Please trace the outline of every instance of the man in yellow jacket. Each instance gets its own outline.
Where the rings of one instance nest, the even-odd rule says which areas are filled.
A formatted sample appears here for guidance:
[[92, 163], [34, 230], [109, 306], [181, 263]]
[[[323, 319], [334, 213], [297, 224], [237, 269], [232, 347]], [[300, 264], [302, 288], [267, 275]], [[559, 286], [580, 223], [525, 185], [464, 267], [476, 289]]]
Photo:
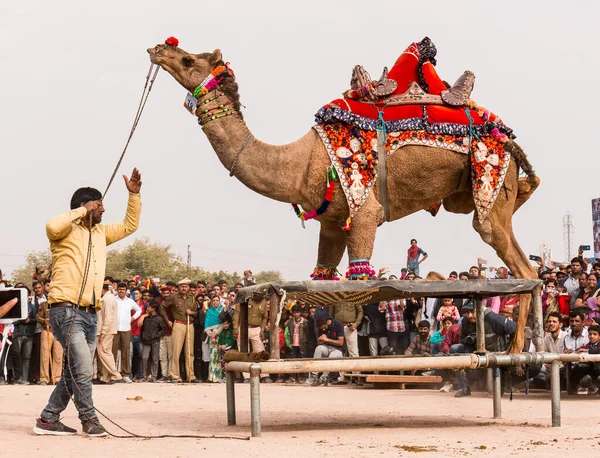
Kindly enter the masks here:
[[101, 221], [104, 210], [101, 193], [93, 188], [80, 188], [72, 195], [70, 211], [56, 216], [47, 222], [46, 229], [52, 255], [52, 276], [48, 300], [52, 332], [63, 348], [69, 364], [55, 388], [33, 431], [41, 435], [76, 435], [76, 430], [60, 423], [60, 413], [66, 409], [72, 394], [82, 424], [83, 434], [90, 436], [106, 436], [106, 431], [98, 420], [92, 401], [92, 361], [96, 346], [97, 320], [96, 312], [101, 308], [101, 293], [105, 274], [107, 246], [133, 233], [138, 227], [141, 210], [140, 190], [142, 182], [140, 172], [134, 168], [130, 178], [124, 177], [129, 194], [126, 216], [123, 222], [103, 225]]

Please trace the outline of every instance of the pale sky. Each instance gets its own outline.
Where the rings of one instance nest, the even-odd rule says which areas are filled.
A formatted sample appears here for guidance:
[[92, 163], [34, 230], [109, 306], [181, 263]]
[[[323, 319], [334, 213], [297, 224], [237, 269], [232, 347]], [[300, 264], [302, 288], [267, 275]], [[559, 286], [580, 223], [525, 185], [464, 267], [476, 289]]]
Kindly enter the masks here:
[[[377, 78], [385, 65], [391, 66], [407, 45], [428, 35], [437, 46], [438, 74], [447, 81], [454, 81], [466, 68], [475, 72], [477, 78], [472, 98], [496, 113], [513, 129], [543, 183], [514, 218], [515, 233], [526, 254], [537, 254], [538, 245], [547, 242], [557, 262], [565, 258], [562, 233], [562, 216], [569, 210], [576, 220], [574, 245], [592, 244], [591, 199], [600, 196], [596, 174], [598, 165], [597, 114], [600, 98], [597, 86], [600, 2], [514, 1], [493, 2], [317, 1], [255, 1], [199, 2], [171, 0], [80, 2], [28, 0], [3, 0], [0, 4], [0, 37], [2, 44], [0, 80], [0, 142], [2, 154], [0, 190], [3, 205], [0, 228], [0, 268], [8, 273], [22, 264], [28, 251], [46, 249], [45, 220], [68, 209], [71, 195], [79, 186], [93, 186], [103, 191], [123, 147], [133, 119], [150, 61], [145, 50], [173, 35], [187, 51], [198, 53], [219, 48], [237, 75], [246, 123], [257, 138], [270, 143], [290, 143], [306, 133], [314, 123], [314, 112], [347, 89], [353, 66], [360, 63]], [[171, 246], [184, 257], [188, 243], [192, 245], [193, 263], [210, 271], [280, 270], [288, 281], [307, 279], [316, 261], [319, 224], [309, 220], [304, 231], [289, 205], [263, 198], [228, 176], [194, 118], [181, 106], [187, 92], [167, 73], [161, 70], [120, 172], [129, 174], [135, 165], [143, 172], [143, 212], [138, 233], [115, 246], [124, 246], [140, 236]], [[409, 240], [414, 237], [429, 254], [421, 272], [465, 270], [481, 256], [497, 267], [501, 262], [471, 227], [472, 215], [453, 215], [443, 211], [434, 219], [425, 211], [379, 228], [372, 261], [377, 268], [387, 266], [396, 273], [405, 263]], [[105, 223], [122, 219], [125, 210], [126, 190], [119, 177], [105, 199]], [[347, 257], [338, 268], [345, 273]]]

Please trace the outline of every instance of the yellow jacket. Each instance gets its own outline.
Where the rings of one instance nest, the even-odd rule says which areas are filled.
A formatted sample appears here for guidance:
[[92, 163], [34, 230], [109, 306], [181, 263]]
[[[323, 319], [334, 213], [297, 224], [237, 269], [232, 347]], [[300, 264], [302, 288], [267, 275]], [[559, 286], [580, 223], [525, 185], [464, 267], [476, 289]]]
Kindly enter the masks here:
[[[46, 224], [46, 231], [52, 255], [52, 275], [48, 300], [49, 304], [60, 302], [66, 302], [77, 303], [82, 284], [89, 239], [89, 231], [83, 223], [82, 219], [87, 213], [84, 206], [57, 216], [49, 220]], [[104, 225], [100, 224], [94, 225], [92, 229], [92, 246], [89, 273], [80, 306], [86, 306], [91, 305], [92, 297], [95, 297], [95, 307], [98, 311], [101, 307], [100, 299], [106, 266], [106, 247], [133, 233], [138, 227], [141, 210], [141, 200], [139, 194], [129, 193], [127, 211], [123, 222]]]

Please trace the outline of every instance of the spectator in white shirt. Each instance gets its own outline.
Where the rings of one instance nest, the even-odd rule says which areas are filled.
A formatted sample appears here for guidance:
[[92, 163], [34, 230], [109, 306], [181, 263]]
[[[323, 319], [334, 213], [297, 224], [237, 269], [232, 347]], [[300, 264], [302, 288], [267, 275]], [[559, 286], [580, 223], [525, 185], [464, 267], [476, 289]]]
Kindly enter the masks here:
[[[120, 372], [126, 383], [131, 383], [130, 372], [131, 374], [130, 359], [130, 347], [131, 323], [139, 317], [142, 311], [138, 304], [132, 299], [127, 296], [127, 284], [123, 282], [118, 284], [117, 293], [117, 334], [114, 336], [112, 350], [116, 362], [119, 349], [121, 353], [120, 359], [121, 363]], [[132, 316], [132, 310], [134, 313]]]

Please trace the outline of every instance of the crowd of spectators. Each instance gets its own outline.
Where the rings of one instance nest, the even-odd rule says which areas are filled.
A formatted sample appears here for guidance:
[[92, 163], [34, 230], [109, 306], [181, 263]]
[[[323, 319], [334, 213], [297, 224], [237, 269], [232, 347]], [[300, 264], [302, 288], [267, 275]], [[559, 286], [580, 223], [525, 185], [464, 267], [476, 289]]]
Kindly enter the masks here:
[[[253, 283], [247, 280], [229, 286], [223, 279], [213, 284], [209, 281], [185, 279], [160, 285], [155, 278], [142, 283], [132, 279], [118, 280], [106, 277], [102, 293], [102, 307], [98, 312], [98, 339], [93, 382], [99, 384], [158, 382], [218, 383], [224, 381], [223, 356], [231, 349], [238, 349], [240, 315], [233, 304], [238, 289]], [[474, 352], [476, 345], [476, 311], [471, 300], [455, 298], [413, 298], [363, 305], [336, 304], [329, 307], [303, 305], [290, 301], [284, 303], [278, 327], [279, 336], [271, 336], [268, 298], [256, 295], [249, 300], [248, 335], [250, 351], [268, 351], [272, 338], [278, 338], [281, 358], [311, 358], [404, 355], [439, 356]], [[589, 267], [582, 257], [576, 257], [568, 264], [539, 266], [539, 277], [543, 282], [544, 351], [563, 353], [597, 353], [600, 336], [600, 290], [598, 286], [599, 262]], [[14, 323], [1, 354], [0, 384], [57, 384], [61, 377], [62, 365], [62, 347], [53, 337], [48, 321], [47, 294], [50, 280], [31, 284], [28, 319]], [[519, 295], [485, 299], [486, 351], [502, 351], [507, 349], [515, 332], [519, 306]], [[589, 395], [599, 394], [600, 364], [579, 362], [561, 368], [562, 382], [572, 395], [586, 389]], [[347, 383], [361, 383], [361, 379], [348, 374], [262, 374], [264, 383], [306, 383], [314, 386]], [[504, 384], [528, 383], [541, 388], [549, 388], [549, 367], [517, 367], [509, 368], [502, 376]], [[457, 387], [455, 397], [470, 396], [472, 386], [481, 376], [481, 371], [436, 371], [443, 379], [442, 392], [451, 392]], [[484, 277], [495, 279], [512, 278], [507, 268], [488, 269], [474, 266], [463, 272], [451, 271], [447, 280], [466, 281]], [[419, 264], [411, 262], [412, 269], [403, 269], [398, 276], [388, 275], [387, 269], [380, 270], [379, 279], [399, 280], [422, 280], [414, 271]], [[533, 351], [531, 323], [527, 323], [524, 351]], [[439, 280], [447, 278], [432, 272], [425, 279]], [[245, 381], [244, 374], [236, 374], [239, 382]], [[8, 378], [4, 379], [3, 371], [6, 366]], [[29, 285], [15, 285], [29, 290]]]

